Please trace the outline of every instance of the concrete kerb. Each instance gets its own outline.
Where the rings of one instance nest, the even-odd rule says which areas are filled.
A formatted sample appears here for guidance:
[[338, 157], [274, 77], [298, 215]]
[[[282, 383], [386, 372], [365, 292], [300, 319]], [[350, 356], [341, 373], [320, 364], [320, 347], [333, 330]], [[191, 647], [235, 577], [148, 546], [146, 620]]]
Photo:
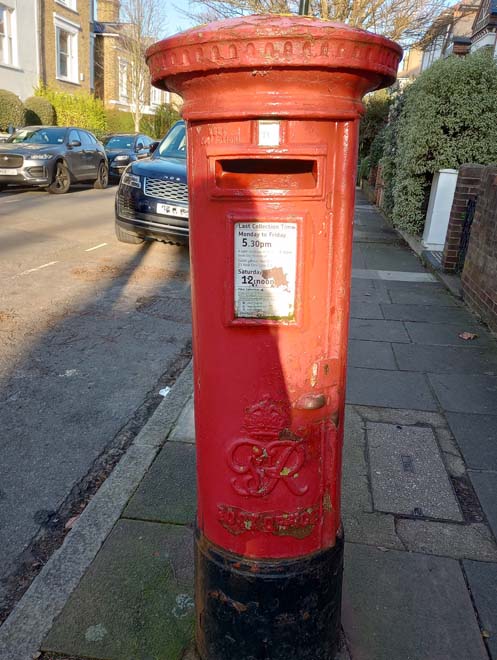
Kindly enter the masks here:
[[190, 362], [178, 379], [167, 396], [135, 439], [121, 460], [90, 502], [64, 541], [63, 545], [55, 552], [0, 628], [0, 660], [32, 660], [33, 655], [37, 653], [44, 638], [69, 597], [78, 584], [120, 516], [132, 494], [136, 489], [172, 430], [192, 392], [192, 363]]

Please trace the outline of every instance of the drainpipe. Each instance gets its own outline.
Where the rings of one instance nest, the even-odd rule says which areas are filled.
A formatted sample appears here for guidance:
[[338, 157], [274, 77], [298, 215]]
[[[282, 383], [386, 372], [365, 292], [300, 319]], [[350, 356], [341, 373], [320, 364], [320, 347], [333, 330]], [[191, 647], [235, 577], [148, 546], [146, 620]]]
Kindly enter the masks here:
[[38, 33], [38, 43], [39, 49], [38, 53], [39, 61], [39, 69], [40, 83], [44, 86], [47, 84], [46, 63], [45, 28], [45, 0], [38, 0], [37, 7]]

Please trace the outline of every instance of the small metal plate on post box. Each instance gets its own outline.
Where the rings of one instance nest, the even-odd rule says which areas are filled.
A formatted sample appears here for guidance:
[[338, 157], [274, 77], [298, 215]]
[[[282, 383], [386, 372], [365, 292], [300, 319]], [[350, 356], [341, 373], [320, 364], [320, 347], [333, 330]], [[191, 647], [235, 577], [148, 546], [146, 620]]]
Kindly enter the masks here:
[[258, 146], [280, 146], [280, 122], [273, 120], [258, 120]]

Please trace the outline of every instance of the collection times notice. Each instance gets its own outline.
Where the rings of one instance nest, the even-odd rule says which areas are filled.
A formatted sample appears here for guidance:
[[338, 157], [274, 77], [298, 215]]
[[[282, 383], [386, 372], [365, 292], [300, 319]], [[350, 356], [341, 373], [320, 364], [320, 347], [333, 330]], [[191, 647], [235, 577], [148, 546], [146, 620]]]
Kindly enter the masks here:
[[297, 266], [297, 224], [282, 222], [246, 222], [234, 224], [235, 277], [234, 288], [235, 318], [255, 318], [285, 320], [293, 320], [295, 315], [296, 272]]

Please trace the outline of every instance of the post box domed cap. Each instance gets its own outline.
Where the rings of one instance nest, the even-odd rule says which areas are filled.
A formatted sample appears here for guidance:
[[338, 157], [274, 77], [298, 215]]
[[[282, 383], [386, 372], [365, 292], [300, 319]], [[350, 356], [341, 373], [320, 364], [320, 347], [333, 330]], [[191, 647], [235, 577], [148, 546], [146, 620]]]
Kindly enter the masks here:
[[402, 49], [398, 44], [381, 36], [339, 23], [301, 16], [272, 14], [230, 19], [196, 27], [152, 45], [147, 51], [146, 56], [154, 86], [166, 89], [165, 79], [184, 74], [195, 74], [244, 69], [309, 68], [330, 69], [353, 69], [380, 76], [384, 87], [395, 82], [398, 65], [402, 56]]

